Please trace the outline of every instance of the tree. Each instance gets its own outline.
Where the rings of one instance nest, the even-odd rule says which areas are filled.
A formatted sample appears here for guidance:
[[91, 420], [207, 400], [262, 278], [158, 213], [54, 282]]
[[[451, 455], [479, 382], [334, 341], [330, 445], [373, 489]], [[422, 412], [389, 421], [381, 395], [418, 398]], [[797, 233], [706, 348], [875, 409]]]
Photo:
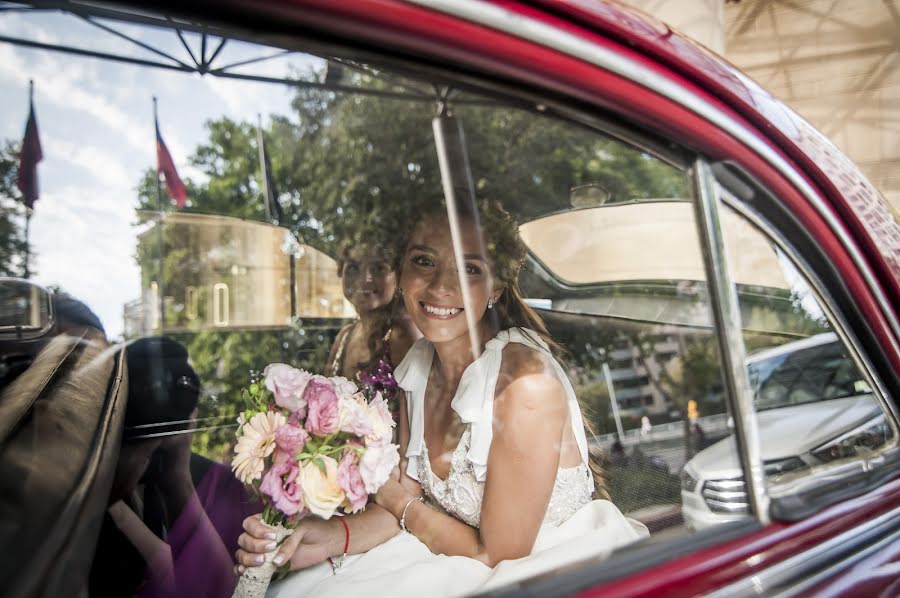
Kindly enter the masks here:
[[[409, 231], [425, 206], [434, 205], [443, 195], [432, 124], [437, 102], [408, 101], [368, 95], [338, 94], [322, 89], [299, 88], [292, 103], [294, 114], [273, 116], [264, 134], [273, 177], [286, 218], [283, 223], [299, 241], [335, 257], [346, 239], [355, 239], [361, 230]], [[501, 201], [514, 216], [526, 218], [570, 206], [570, 187], [588, 183], [603, 186], [613, 202], [656, 197], [688, 197], [684, 174], [632, 148], [589, 130], [532, 112], [499, 105], [475, 105], [459, 102], [450, 107], [463, 124], [476, 192], [481, 197]], [[338, 322], [305, 322], [295, 329], [272, 331], [233, 331], [209, 330], [181, 336], [204, 383], [215, 390], [217, 413], [234, 415], [240, 387], [247, 385], [250, 372], [278, 359], [320, 372]], [[224, 119], [207, 122], [208, 139], [199, 145], [189, 159], [208, 178], [206, 182], [185, 181], [190, 202], [182, 211], [216, 214], [260, 221], [265, 218], [255, 125]], [[143, 236], [136, 257], [142, 269], [145, 287], [159, 276], [159, 263], [163, 263], [163, 288], [178, 288], [175, 278], [190, 269], [178, 240], [150, 235]], [[162, 202], [158, 202], [155, 171], [148, 171], [138, 185], [138, 211], [175, 210], [162, 189]], [[595, 333], [572, 339], [575, 369], [598, 368], [597, 351], [587, 350], [608, 343], [609, 330], [598, 343]], [[194, 448], [220, 456], [228, 436], [198, 433]], [[388, 89], [386, 81], [365, 73], [353, 73], [351, 84], [372, 89]], [[601, 408], [605, 391], [588, 383], [583, 400]], [[147, 212], [139, 212], [138, 221], [148, 218]]]
[[[23, 228], [26, 209], [22, 203], [21, 195], [16, 186], [16, 177], [19, 160], [18, 144], [7, 140], [0, 150], [0, 275], [19, 277], [26, 275], [24, 269], [27, 246]], [[33, 275], [33, 266], [29, 267]]]

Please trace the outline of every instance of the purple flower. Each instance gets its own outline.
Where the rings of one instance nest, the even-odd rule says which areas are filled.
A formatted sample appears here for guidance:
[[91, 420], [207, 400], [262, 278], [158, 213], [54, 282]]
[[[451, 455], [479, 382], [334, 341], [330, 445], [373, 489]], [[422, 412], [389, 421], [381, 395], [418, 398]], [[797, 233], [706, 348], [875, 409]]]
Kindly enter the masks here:
[[306, 386], [304, 397], [307, 405], [308, 411], [305, 427], [311, 434], [322, 437], [337, 432], [339, 428], [339, 401], [333, 386], [328, 379], [321, 376], [314, 376]]

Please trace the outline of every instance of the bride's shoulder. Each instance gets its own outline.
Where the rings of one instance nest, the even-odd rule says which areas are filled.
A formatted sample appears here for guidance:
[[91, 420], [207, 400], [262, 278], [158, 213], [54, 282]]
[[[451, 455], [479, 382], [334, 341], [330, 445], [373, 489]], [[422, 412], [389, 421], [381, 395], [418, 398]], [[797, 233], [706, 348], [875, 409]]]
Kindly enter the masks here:
[[534, 402], [540, 403], [543, 408], [552, 408], [555, 403], [565, 404], [565, 390], [553, 366], [553, 357], [545, 352], [520, 343], [510, 343], [503, 348], [503, 355], [494, 396], [503, 403], [515, 403], [517, 407], [527, 407]]

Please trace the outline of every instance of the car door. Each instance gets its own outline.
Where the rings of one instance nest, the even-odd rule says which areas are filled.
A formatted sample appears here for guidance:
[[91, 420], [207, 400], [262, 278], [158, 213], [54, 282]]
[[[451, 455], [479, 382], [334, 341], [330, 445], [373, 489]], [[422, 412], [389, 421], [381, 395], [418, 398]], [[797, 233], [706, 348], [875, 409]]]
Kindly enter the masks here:
[[[302, 118], [280, 120], [270, 133], [303, 134], [276, 163], [291, 220], [281, 230], [269, 224], [255, 191], [259, 183], [246, 158], [224, 160], [222, 147], [250, 138], [251, 125], [221, 122], [195, 154], [210, 170], [189, 210], [172, 212], [164, 224], [147, 219], [134, 247], [140, 272], [140, 295], [123, 310], [134, 325], [122, 340], [172, 335], [177, 342], [142, 353], [128, 368], [144, 376], [148, 404], [155, 384], [192, 399], [125, 425], [127, 442], [191, 435], [189, 473], [221, 538], [232, 549], [239, 530], [234, 513], [216, 510], [216, 488], [227, 488], [243, 508], [254, 506], [227, 475], [241, 386], [271, 360], [322, 370], [336, 330], [354, 314], [341, 299], [334, 270], [347, 224], [363, 220], [402, 237], [417, 213], [443, 196], [432, 121], [436, 114], [461, 122], [475, 191], [500, 202], [518, 223], [528, 251], [521, 281], [524, 296], [568, 351], [567, 372], [596, 431], [591, 448], [606, 454], [607, 494], [621, 510], [650, 528], [650, 540], [623, 547], [598, 546], [583, 559], [498, 589], [494, 593], [631, 595], [800, 592], [892, 557], [885, 548], [897, 534], [896, 411], [898, 352], [883, 280], [868, 266], [876, 259], [832, 210], [827, 196], [766, 134], [772, 123], [752, 120], [677, 67], [641, 49], [668, 32], [612, 6], [600, 5], [595, 22], [574, 19], [565, 9], [461, 2], [381, 2], [149, 4], [115, 18], [172, 28], [172, 15], [201, 35], [209, 25], [228, 38], [301, 56], [311, 71], [291, 83]], [[788, 454], [768, 464], [753, 396], [753, 353], [816, 337], [833, 333], [851, 370], [847, 384], [868, 396], [880, 413], [844, 427], [803, 453], [835, 456], [787, 470]], [[719, 442], [730, 464], [727, 477], [691, 465]], [[216, 567], [206, 567], [209, 584], [231, 563], [216, 541]], [[688, 509], [709, 511], [711, 524], [695, 531], [688, 522]], [[707, 63], [739, 88], [741, 76], [710, 56]], [[112, 549], [104, 553], [106, 570], [114, 570], [129, 556]], [[152, 460], [155, 474], [169, 473], [159, 453]], [[629, 33], [609, 33], [625, 22]], [[143, 207], [158, 196], [143, 194]]]

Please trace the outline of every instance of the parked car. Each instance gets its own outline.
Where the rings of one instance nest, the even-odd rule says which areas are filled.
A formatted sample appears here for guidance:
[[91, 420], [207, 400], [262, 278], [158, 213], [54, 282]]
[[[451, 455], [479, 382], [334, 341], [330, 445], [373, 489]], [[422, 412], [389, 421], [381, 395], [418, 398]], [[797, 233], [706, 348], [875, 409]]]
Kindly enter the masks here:
[[[46, 271], [45, 285], [74, 270], [101, 299], [127, 288], [121, 341], [169, 335], [167, 354], [128, 364], [124, 348], [97, 328], [54, 337], [0, 394], [0, 545], [11, 547], [0, 566], [0, 584], [9, 596], [100, 595], [103, 582], [137, 593], [149, 570], [133, 544], [123, 540], [109, 506], [153, 487], [130, 506], [157, 547], [167, 536], [167, 494], [143, 475], [172, 472], [158, 445], [159, 435], [195, 434], [189, 447], [192, 485], [227, 467], [240, 388], [254, 371], [275, 360], [322, 369], [336, 330], [354, 315], [341, 300], [335, 265], [355, 222], [402, 233], [409, 217], [431, 207], [459, 183], [479, 196], [498, 200], [519, 224], [528, 252], [520, 286], [568, 352], [566, 365], [586, 412], [607, 427], [624, 413], [679, 413], [694, 396], [722, 397], [734, 419], [735, 441], [716, 461], [744, 480], [745, 514], [692, 533], [691, 507], [674, 474], [654, 468], [622, 472], [608, 484], [629, 489], [619, 506], [633, 517], [685, 508], [686, 527], [671, 518], [646, 541], [549, 570], [537, 577], [491, 591], [496, 595], [582, 596], [739, 595], [822, 593], [848, 596], [897, 594], [900, 555], [900, 450], [897, 445], [900, 386], [900, 226], [878, 192], [840, 151], [812, 126], [730, 64], [635, 10], [614, 3], [547, 0], [531, 3], [421, 0], [97, 2], [28, 2], [0, 12], [0, 18], [71, 18], [90, 32], [61, 28], [55, 38], [37, 25], [3, 37], [71, 75], [54, 99], [60, 113], [57, 131], [83, 124], [91, 131], [70, 145], [47, 143], [46, 153], [70, 154], [86, 187], [64, 189], [72, 232], [88, 231], [66, 262]], [[179, 207], [152, 178], [151, 154], [130, 171], [109, 167], [100, 159], [136, 155], [132, 122], [147, 115], [109, 110], [112, 94], [88, 100], [76, 90], [103, 82], [113, 71], [84, 73], [69, 62], [107, 58], [128, 73], [108, 83], [126, 97], [155, 95], [146, 67], [184, 76], [158, 85], [190, 96], [179, 103], [194, 123], [211, 117], [198, 97], [226, 79], [278, 86], [222, 93], [229, 104], [289, 86], [291, 113], [273, 118], [263, 134], [254, 123], [215, 118], [191, 155], [190, 197]], [[791, 405], [755, 412], [752, 364], [800, 356], [806, 350], [839, 347], [847, 382], [811, 392], [786, 392]], [[129, 425], [128, 400], [157, 384], [190, 393], [200, 413]], [[810, 442], [782, 439], [784, 450], [770, 450], [766, 431], [800, 417]], [[124, 176], [137, 201], [100, 201], [97, 193]], [[119, 41], [136, 42], [142, 54], [127, 56], [94, 39], [111, 28]], [[191, 570], [193, 583], [219, 588], [223, 578], [207, 563]], [[776, 369], [758, 373], [760, 406], [775, 398]], [[132, 233], [127, 252], [104, 245], [112, 228]], [[665, 463], [683, 462], [689, 452], [681, 438], [672, 439]], [[259, 64], [273, 57], [299, 59], [281, 74]], [[700, 453], [687, 470], [721, 479]], [[139, 371], [151, 381], [129, 394], [128, 377]], [[234, 518], [218, 529], [224, 546], [234, 541]], [[879, 427], [862, 448], [856, 430], [874, 423]], [[93, 153], [90, 144], [106, 133], [115, 145]], [[279, 181], [272, 205], [266, 171]], [[214, 512], [217, 492], [208, 493], [202, 507]], [[752, 347], [783, 345], [752, 358]], [[259, 156], [265, 132], [271, 164]], [[165, 33], [175, 46], [156, 48]], [[173, 374], [169, 359], [189, 374]]]
[[[808, 469], [827, 464], [836, 460], [863, 456], [885, 445], [892, 434], [887, 419], [864, 379], [842, 349], [835, 333], [823, 333], [806, 339], [791, 342], [753, 354], [747, 362], [757, 413], [763, 464], [766, 476], [774, 481], [780, 476], [797, 475]], [[749, 512], [742, 472], [734, 446], [734, 437], [728, 437], [698, 453], [686, 464], [682, 473], [682, 507], [685, 523], [694, 530], [737, 519]]]

